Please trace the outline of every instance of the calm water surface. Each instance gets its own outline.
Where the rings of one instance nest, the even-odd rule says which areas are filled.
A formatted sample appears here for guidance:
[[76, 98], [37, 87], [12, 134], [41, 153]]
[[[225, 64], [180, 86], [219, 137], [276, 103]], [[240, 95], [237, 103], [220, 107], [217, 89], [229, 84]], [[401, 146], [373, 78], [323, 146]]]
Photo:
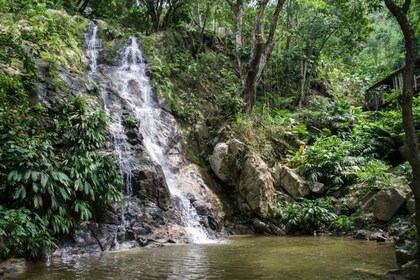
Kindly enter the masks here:
[[48, 264], [40, 263], [32, 265], [26, 274], [16, 279], [152, 279], [281, 279], [339, 279], [343, 280], [352, 279], [377, 279], [387, 271], [396, 267], [396, 262], [392, 244], [387, 244], [357, 240], [346, 238], [322, 237], [257, 237], [234, 237], [218, 244], [200, 245], [183, 245], [149, 249], [135, 249], [130, 251], [105, 253], [98, 256], [82, 257], [65, 262], [60, 262]]

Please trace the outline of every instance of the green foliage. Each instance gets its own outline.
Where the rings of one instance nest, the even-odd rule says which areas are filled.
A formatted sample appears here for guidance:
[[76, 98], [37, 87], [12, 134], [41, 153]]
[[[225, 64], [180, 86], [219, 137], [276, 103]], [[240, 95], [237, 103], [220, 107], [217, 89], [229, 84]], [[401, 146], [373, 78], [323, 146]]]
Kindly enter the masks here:
[[[18, 76], [0, 75], [0, 171], [1, 191], [0, 204], [9, 209], [16, 219], [16, 227], [26, 222], [29, 232], [22, 232], [22, 241], [15, 244], [20, 248], [15, 250], [9, 241], [6, 245], [7, 254], [27, 255], [31, 257], [40, 257], [43, 247], [48, 248], [47, 242], [51, 241], [49, 234], [50, 229], [54, 234], [68, 233], [78, 226], [79, 221], [93, 218], [93, 210], [96, 206], [121, 200], [122, 196], [119, 190], [122, 184], [118, 170], [112, 157], [102, 155], [98, 152], [107, 146], [107, 138], [105, 132], [107, 118], [103, 110], [94, 109], [97, 105], [81, 97], [69, 98], [61, 113], [50, 117], [42, 106], [30, 104], [23, 82]], [[15, 222], [10, 219], [5, 222], [11, 225]], [[5, 236], [6, 240], [12, 236]], [[21, 208], [27, 209], [20, 212]]]
[[305, 148], [302, 152], [298, 151], [291, 160], [291, 164], [298, 169], [300, 173], [310, 181], [321, 182], [328, 185], [347, 185], [355, 182], [356, 178], [354, 172], [360, 169], [359, 166], [365, 163], [366, 159], [360, 156], [354, 154], [355, 147], [354, 142], [343, 140], [336, 136], [321, 136], [314, 144]]
[[[200, 111], [211, 111], [224, 119], [233, 119], [233, 116], [243, 108], [243, 102], [240, 96], [240, 87], [238, 78], [235, 74], [228, 56], [222, 52], [217, 52], [213, 50], [205, 50], [196, 55], [191, 44], [198, 44], [195, 40], [196, 33], [178, 29], [176, 30], [168, 30], [164, 34], [147, 37], [142, 40], [145, 51], [148, 55], [152, 63], [150, 70], [153, 75], [155, 84], [159, 91], [165, 98], [175, 115], [188, 123], [192, 123], [198, 119]], [[188, 40], [192, 37], [193, 43]], [[173, 46], [173, 48], [168, 49], [168, 46]]]
[[53, 237], [50, 234], [47, 228], [47, 222], [35, 213], [25, 208], [13, 209], [7, 209], [1, 206], [0, 207], [0, 259], [6, 259], [11, 256], [18, 257], [24, 257], [32, 259], [40, 258], [44, 252], [56, 247]]
[[221, 70], [221, 77], [223, 80], [223, 84], [220, 85], [223, 89], [222, 94], [218, 98], [218, 103], [220, 110], [227, 118], [232, 119], [241, 111], [245, 108], [245, 104], [240, 94], [240, 87], [238, 83], [238, 80], [236, 76], [230, 69], [225, 68]]
[[[398, 152], [398, 150], [404, 143], [404, 130], [402, 124], [402, 115], [399, 106], [382, 111], [365, 115], [365, 117], [361, 119], [359, 124], [354, 127], [354, 135], [363, 146], [370, 146], [369, 153], [380, 159], [386, 160], [390, 160], [390, 156], [394, 153]], [[420, 131], [420, 100], [417, 96], [414, 101], [413, 109], [414, 123], [417, 131]]]
[[278, 202], [275, 204], [274, 211], [274, 216], [281, 221], [285, 223], [290, 227], [292, 231], [296, 231], [302, 233], [311, 233], [324, 227], [328, 227], [337, 220], [337, 216], [334, 212], [333, 206], [330, 200], [322, 198], [314, 200], [310, 200], [305, 198], [292, 203], [283, 202], [285, 203]]
[[315, 132], [326, 130], [335, 135], [349, 132], [352, 128], [359, 120], [361, 113], [361, 109], [353, 106], [348, 102], [342, 99], [338, 98], [331, 100], [325, 98], [321, 98], [312, 103], [315, 109], [304, 111], [303, 118], [308, 127]]
[[333, 229], [337, 232], [352, 232], [356, 227], [355, 223], [354, 222], [351, 217], [341, 215], [337, 217], [337, 218], [332, 224]]
[[388, 187], [392, 186], [393, 180], [392, 181], [393, 176], [389, 173], [388, 174], [389, 167], [382, 162], [377, 160], [374, 160], [361, 167], [361, 169], [354, 172], [354, 173], [358, 178], [358, 182], [363, 183], [364, 185], [364, 189], [367, 190], [380, 189], [378, 188]]

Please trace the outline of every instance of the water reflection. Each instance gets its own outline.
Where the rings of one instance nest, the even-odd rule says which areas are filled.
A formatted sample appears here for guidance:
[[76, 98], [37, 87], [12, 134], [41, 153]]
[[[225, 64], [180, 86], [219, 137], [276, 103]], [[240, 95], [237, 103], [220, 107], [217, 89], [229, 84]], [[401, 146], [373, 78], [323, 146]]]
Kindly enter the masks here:
[[33, 265], [27, 274], [16, 279], [171, 279], [309, 279], [380, 279], [380, 276], [396, 266], [393, 246], [389, 244], [381, 244], [344, 238], [306, 237], [237, 237], [223, 243], [207, 245], [190, 245], [174, 246], [151, 249], [136, 249], [124, 252], [107, 253], [98, 256], [86, 257], [66, 262], [53, 263], [48, 266], [44, 263]]

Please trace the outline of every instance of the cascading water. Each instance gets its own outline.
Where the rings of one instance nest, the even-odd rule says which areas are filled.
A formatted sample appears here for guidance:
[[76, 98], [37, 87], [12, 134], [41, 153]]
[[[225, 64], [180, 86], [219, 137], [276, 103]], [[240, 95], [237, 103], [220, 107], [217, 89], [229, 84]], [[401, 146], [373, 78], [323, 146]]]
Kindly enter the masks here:
[[[212, 242], [203, 226], [199, 223], [200, 219], [195, 209], [191, 204], [189, 200], [178, 190], [183, 181], [182, 175], [178, 172], [183, 163], [178, 156], [173, 156], [170, 151], [173, 140], [179, 133], [176, 122], [173, 116], [161, 109], [159, 105], [146, 72], [147, 66], [144, 56], [135, 37], [131, 37], [119, 53], [120, 66], [107, 74], [112, 82], [113, 94], [102, 88], [101, 94], [106, 112], [111, 116], [112, 120], [110, 130], [113, 137], [113, 144], [119, 167], [124, 178], [130, 195], [131, 181], [131, 174], [134, 167], [139, 165], [139, 160], [135, 153], [130, 147], [129, 141], [124, 128], [122, 111], [126, 110], [130, 112], [140, 124], [139, 133], [143, 138], [143, 144], [147, 153], [153, 162], [161, 166], [170, 192], [179, 209], [181, 215], [182, 225], [190, 236], [190, 241], [194, 243], [207, 243]], [[95, 73], [97, 66], [98, 47], [101, 45], [97, 37], [97, 28], [94, 24], [89, 26], [86, 40], [88, 58], [90, 63], [91, 75]]]
[[95, 23], [91, 21], [88, 26], [87, 31], [85, 34], [86, 54], [87, 57], [89, 62], [88, 64], [90, 73], [94, 73], [97, 69], [97, 61], [99, 50], [102, 46], [100, 40], [98, 40], [97, 31], [98, 33], [98, 28]]
[[[171, 140], [178, 133], [175, 119], [169, 114], [161, 109], [158, 103], [153, 97], [154, 92], [151, 87], [151, 83], [146, 73], [146, 64], [136, 38], [130, 36], [129, 41], [123, 52], [122, 59], [122, 64], [118, 71], [118, 75], [121, 79], [121, 89], [119, 93], [139, 121], [141, 121], [140, 129], [140, 133], [143, 137], [143, 142], [146, 149], [152, 160], [162, 167], [170, 193], [178, 199], [184, 224], [194, 243], [207, 242], [209, 241], [206, 231], [199, 223], [199, 218], [196, 211], [191, 205], [190, 201], [178, 191], [179, 176], [176, 172], [179, 168], [179, 161], [171, 161], [171, 155], [168, 154]], [[139, 92], [132, 91], [128, 90], [130, 82], [135, 82], [138, 86]]]

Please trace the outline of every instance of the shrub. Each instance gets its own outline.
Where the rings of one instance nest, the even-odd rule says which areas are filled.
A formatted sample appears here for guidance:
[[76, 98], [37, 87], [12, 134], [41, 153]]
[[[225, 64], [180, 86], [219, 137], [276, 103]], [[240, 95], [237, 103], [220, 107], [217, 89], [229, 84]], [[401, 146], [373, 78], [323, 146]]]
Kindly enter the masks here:
[[322, 198], [314, 200], [304, 199], [291, 203], [284, 202], [284, 203], [277, 202], [274, 209], [274, 216], [276, 217], [289, 226], [291, 230], [303, 233], [311, 233], [324, 227], [328, 227], [337, 219], [337, 215], [333, 211], [333, 206], [330, 200]]
[[356, 227], [354, 221], [350, 218], [347, 216], [340, 215], [342, 216], [338, 216], [336, 220], [332, 223], [332, 228], [337, 232], [349, 232], [353, 231]]
[[387, 173], [389, 168], [389, 167], [382, 162], [378, 160], [373, 160], [354, 172], [358, 179], [358, 182], [363, 183], [366, 190], [378, 189], [384, 187], [390, 187], [393, 181], [393, 177], [391, 173]]
[[355, 172], [361, 169], [359, 166], [365, 163], [367, 159], [363, 157], [355, 155], [355, 143], [349, 141], [343, 140], [336, 136], [321, 136], [312, 146], [308, 146], [302, 151], [298, 151], [291, 160], [290, 163], [297, 168], [302, 175], [311, 181], [321, 182], [328, 185], [347, 185], [355, 182], [356, 178]]
[[[80, 221], [94, 218], [92, 213], [98, 206], [122, 200], [120, 189], [122, 181], [114, 160], [111, 156], [102, 155], [99, 151], [105, 148], [108, 142], [106, 131], [107, 117], [103, 111], [95, 109], [96, 105], [79, 96], [68, 100], [63, 111], [52, 119], [41, 106], [31, 107], [27, 101], [24, 91], [19, 89], [19, 80], [14, 80], [16, 90], [12, 91], [5, 87], [0, 92], [1, 105], [0, 110], [0, 162], [5, 164], [0, 164], [0, 176], [2, 195], [0, 199], [0, 205], [10, 209], [8, 219], [2, 222], [3, 226], [15, 226], [17, 231], [20, 224], [25, 224], [30, 233], [22, 232], [22, 238], [30, 235], [36, 241], [34, 245], [27, 239], [16, 245], [6, 242], [6, 249], [10, 254], [25, 255], [32, 257], [40, 256], [42, 245], [49, 240], [48, 229], [55, 234], [68, 233], [79, 225]], [[3, 235], [4, 240], [9, 238], [7, 230]]]
[[5, 259], [11, 256], [20, 257], [24, 257], [32, 259], [41, 257], [44, 252], [56, 247], [54, 241], [47, 228], [47, 222], [41, 218], [36, 214], [25, 208], [13, 209], [8, 209], [0, 206], [0, 259]]

